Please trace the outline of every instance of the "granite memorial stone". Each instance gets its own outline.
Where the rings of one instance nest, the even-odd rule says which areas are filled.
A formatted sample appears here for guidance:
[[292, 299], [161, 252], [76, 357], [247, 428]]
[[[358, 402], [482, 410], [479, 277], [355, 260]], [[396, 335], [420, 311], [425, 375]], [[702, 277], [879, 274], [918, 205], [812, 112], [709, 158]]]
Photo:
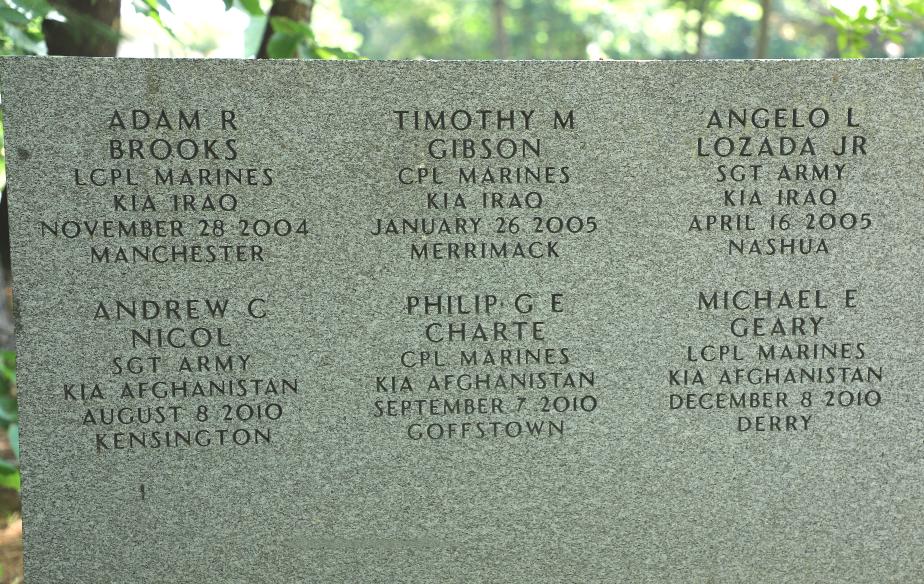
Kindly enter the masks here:
[[341, 62], [12, 58], [0, 61], [18, 319], [26, 576], [29, 583], [302, 583], [921, 582], [924, 578], [924, 296], [921, 285], [924, 202], [924, 62], [919, 60], [711, 62]]

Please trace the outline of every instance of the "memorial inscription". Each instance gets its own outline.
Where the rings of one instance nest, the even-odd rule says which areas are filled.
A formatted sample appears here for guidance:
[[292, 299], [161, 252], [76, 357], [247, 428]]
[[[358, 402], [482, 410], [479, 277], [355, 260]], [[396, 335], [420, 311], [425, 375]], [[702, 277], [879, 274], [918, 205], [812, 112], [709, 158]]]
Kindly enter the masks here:
[[924, 576], [924, 406], [920, 345], [924, 305], [919, 278], [924, 202], [924, 66], [921, 61], [605, 62], [280, 62], [10, 58], [0, 61], [19, 330], [26, 566], [29, 582], [276, 582], [802, 582], [917, 582]]

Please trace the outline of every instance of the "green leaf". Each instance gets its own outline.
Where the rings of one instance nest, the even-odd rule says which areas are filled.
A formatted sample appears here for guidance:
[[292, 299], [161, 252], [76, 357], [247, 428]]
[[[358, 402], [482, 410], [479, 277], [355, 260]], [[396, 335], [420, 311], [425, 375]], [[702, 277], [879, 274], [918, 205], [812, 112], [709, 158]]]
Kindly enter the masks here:
[[16, 407], [15, 400], [3, 400], [6, 402], [13, 401], [12, 406], [7, 403], [0, 403], [0, 420], [4, 425], [18, 423], [18, 414]]
[[15, 370], [8, 367], [4, 364], [0, 363], [0, 379], [8, 385], [15, 383]]
[[287, 17], [272, 17], [270, 20], [273, 31], [280, 33], [303, 36], [307, 36], [313, 38], [313, 34], [310, 27], [306, 24]]
[[264, 14], [263, 10], [260, 4], [260, 0], [238, 0], [246, 12], [253, 16], [259, 16]]
[[161, 17], [160, 6], [160, 0], [134, 0], [134, 6], [137, 12], [151, 19], [165, 32], [175, 40], [180, 41], [173, 30], [164, 23]]
[[267, 52], [270, 58], [277, 59], [281, 59], [292, 58], [296, 56], [297, 50], [299, 43], [299, 37], [290, 34], [278, 33], [273, 34], [267, 46]]
[[847, 13], [840, 9], [835, 6], [830, 7], [835, 16], [848, 22], [853, 20]]
[[315, 53], [318, 58], [332, 60], [357, 60], [361, 59], [361, 56], [354, 52], [335, 47], [327, 47], [319, 46], [315, 48]]
[[291, 58], [295, 57], [312, 58], [316, 44], [313, 33], [309, 25], [286, 17], [274, 17], [269, 20], [273, 33], [267, 46], [267, 53], [272, 58]]
[[0, 20], [16, 25], [23, 25], [28, 24], [29, 20], [24, 14], [8, 6], [0, 5]]
[[225, 10], [228, 10], [233, 6], [234, 0], [224, 0]]
[[10, 38], [16, 48], [23, 52], [33, 54], [39, 54], [43, 53], [43, 45], [29, 37], [25, 32], [9, 23], [4, 21], [2, 25], [3, 32]]
[[53, 7], [45, 0], [17, 0], [16, 4], [27, 9], [33, 18], [42, 18], [49, 13], [53, 11]]
[[20, 446], [19, 425], [15, 424], [10, 427], [8, 431], [8, 435], [12, 449], [18, 461], [20, 457]]
[[21, 476], [19, 470], [13, 466], [11, 472], [6, 472], [0, 469], [0, 487], [2, 487], [18, 491], [21, 489]]

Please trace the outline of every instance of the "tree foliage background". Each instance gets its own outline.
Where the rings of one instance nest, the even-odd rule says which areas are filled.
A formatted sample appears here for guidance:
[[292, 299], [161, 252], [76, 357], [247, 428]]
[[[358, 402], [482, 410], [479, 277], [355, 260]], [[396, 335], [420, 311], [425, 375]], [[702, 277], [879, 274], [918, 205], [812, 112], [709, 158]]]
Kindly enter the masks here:
[[206, 56], [336, 58], [410, 59], [414, 58], [491, 59], [606, 59], [894, 57], [924, 55], [924, 0], [274, 0], [0, 0], [0, 52], [7, 54], [43, 54], [55, 51], [55, 40], [66, 34], [85, 40], [78, 48], [85, 54], [105, 52], [135, 56]]

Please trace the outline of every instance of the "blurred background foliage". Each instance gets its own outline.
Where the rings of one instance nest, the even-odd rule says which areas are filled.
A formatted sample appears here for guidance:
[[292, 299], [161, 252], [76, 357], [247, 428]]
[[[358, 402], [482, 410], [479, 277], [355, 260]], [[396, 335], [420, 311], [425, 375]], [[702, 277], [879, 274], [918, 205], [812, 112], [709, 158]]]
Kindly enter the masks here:
[[[80, 34], [116, 44], [115, 55], [138, 57], [277, 57], [407, 59], [421, 58], [448, 59], [630, 59], [892, 57], [924, 55], [924, 0], [275, 0], [0, 0], [0, 51], [5, 54], [54, 54], [45, 37], [68, 27]], [[104, 16], [105, 8], [117, 15], [117, 24]]]

